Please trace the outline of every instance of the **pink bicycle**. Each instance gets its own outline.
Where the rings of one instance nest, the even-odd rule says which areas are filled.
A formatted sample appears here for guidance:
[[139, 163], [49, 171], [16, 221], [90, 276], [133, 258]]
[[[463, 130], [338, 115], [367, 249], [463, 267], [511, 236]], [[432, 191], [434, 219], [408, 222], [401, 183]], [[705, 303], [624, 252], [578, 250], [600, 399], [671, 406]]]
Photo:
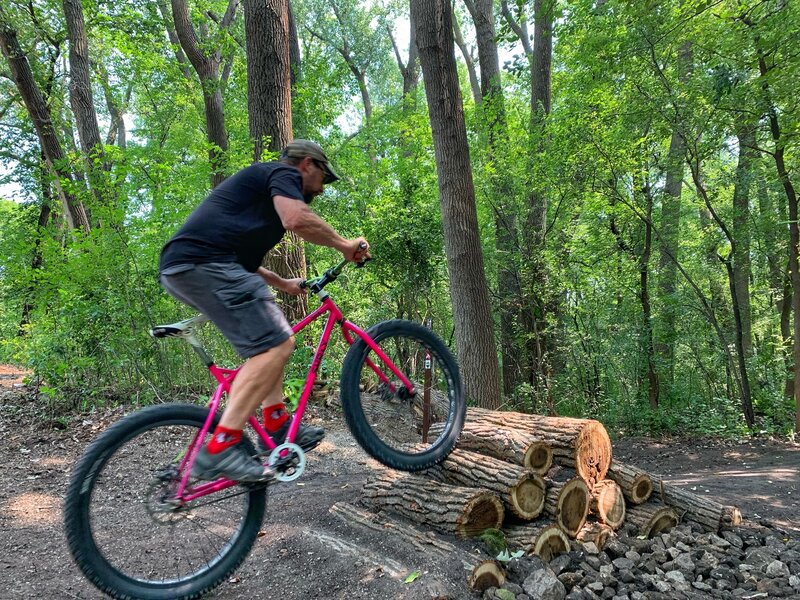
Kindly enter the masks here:
[[[148, 407], [128, 415], [110, 427], [89, 446], [73, 470], [65, 501], [65, 528], [69, 549], [82, 572], [95, 586], [115, 598], [157, 600], [197, 598], [225, 581], [245, 559], [257, 537], [265, 512], [267, 485], [242, 485], [229, 480], [198, 481], [189, 477], [194, 458], [219, 419], [218, 409], [239, 369], [218, 368], [194, 334], [207, 319], [200, 316], [150, 330], [154, 337], [177, 337], [189, 342], [219, 384], [207, 407], [188, 404], [166, 404]], [[423, 470], [445, 459], [453, 448], [463, 426], [466, 411], [457, 364], [444, 343], [432, 331], [407, 320], [384, 321], [364, 331], [346, 319], [324, 288], [339, 276], [346, 263], [342, 262], [306, 284], [322, 304], [294, 327], [295, 334], [324, 315], [328, 317], [284, 444], [277, 445], [254, 417], [249, 420], [253, 431], [268, 450], [259, 455], [250, 439], [245, 436], [246, 448], [275, 467], [278, 481], [292, 481], [302, 474], [306, 465], [304, 452], [294, 441], [332, 332], [337, 324], [350, 347], [343, 362], [340, 384], [342, 406], [347, 424], [358, 443], [374, 458], [392, 468], [409, 471]]]

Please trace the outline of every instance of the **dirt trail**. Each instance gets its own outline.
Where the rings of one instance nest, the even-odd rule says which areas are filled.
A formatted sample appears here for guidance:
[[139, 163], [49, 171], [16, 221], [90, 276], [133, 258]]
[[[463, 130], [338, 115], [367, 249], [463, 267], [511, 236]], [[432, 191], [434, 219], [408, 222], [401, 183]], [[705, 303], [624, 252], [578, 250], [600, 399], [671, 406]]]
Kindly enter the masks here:
[[[474, 598], [464, 583], [465, 572], [461, 563], [432, 563], [425, 555], [386, 545], [381, 536], [357, 537], [327, 510], [338, 501], [357, 502], [363, 482], [377, 465], [358, 448], [340, 420], [323, 420], [329, 436], [310, 456], [306, 474], [297, 482], [275, 486], [270, 491], [263, 536], [258, 539], [253, 551], [235, 577], [210, 596], [217, 599], [258, 599], [305, 600], [309, 598], [371, 600], [378, 598], [405, 599], [430, 598], [429, 586], [438, 584], [457, 598]], [[38, 407], [22, 383], [19, 375], [2, 368], [0, 378], [0, 462], [6, 467], [0, 471], [0, 572], [5, 575], [0, 598], [54, 600], [99, 598], [104, 597], [85, 581], [69, 557], [61, 529], [61, 505], [71, 466], [89, 441], [123, 413], [123, 408], [78, 418], [66, 425], [43, 422], [37, 415]], [[800, 446], [772, 441], [723, 442], [712, 440], [651, 440], [639, 438], [616, 441], [614, 448], [619, 459], [664, 474], [671, 480], [742, 508], [747, 518], [772, 520], [782, 527], [800, 530]], [[414, 570], [423, 574], [410, 585], [402, 582]]]

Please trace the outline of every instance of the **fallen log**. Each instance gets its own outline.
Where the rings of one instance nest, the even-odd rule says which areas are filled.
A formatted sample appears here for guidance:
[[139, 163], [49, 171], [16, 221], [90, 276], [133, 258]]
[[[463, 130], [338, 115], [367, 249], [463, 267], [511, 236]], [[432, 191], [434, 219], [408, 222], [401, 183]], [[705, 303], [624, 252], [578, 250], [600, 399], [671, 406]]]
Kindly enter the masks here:
[[507, 544], [512, 548], [517, 547], [525, 550], [526, 554], [539, 556], [543, 561], [550, 561], [554, 557], [571, 549], [569, 539], [563, 530], [554, 523], [527, 524], [510, 526], [504, 529]]
[[449, 485], [415, 475], [403, 475], [387, 470], [379, 475], [369, 478], [363, 488], [363, 499], [376, 507], [392, 511], [412, 521], [427, 525], [442, 532], [455, 535], [461, 538], [475, 537], [488, 528], [499, 528], [504, 518], [504, 510], [502, 502], [491, 492], [481, 489]]
[[505, 581], [505, 574], [502, 568], [496, 561], [472, 554], [460, 549], [436, 535], [423, 533], [411, 525], [399, 522], [385, 514], [379, 515], [349, 503], [342, 502], [334, 504], [329, 511], [349, 525], [358, 529], [379, 534], [383, 539], [391, 538], [391, 546], [406, 544], [422, 553], [433, 555], [440, 561], [455, 557], [461, 561], [467, 571], [467, 579], [471, 588], [477, 591], [483, 591], [491, 587], [500, 587]]
[[614, 536], [614, 530], [608, 525], [594, 521], [587, 521], [578, 533], [575, 539], [583, 543], [592, 542], [596, 545], [598, 549], [602, 550], [609, 538]]
[[624, 496], [630, 503], [635, 505], [644, 503], [648, 500], [653, 490], [653, 485], [649, 474], [631, 465], [621, 463], [616, 460], [613, 460], [606, 476], [617, 483], [620, 487]]
[[674, 509], [658, 501], [650, 501], [650, 502], [631, 507], [627, 510], [627, 521], [635, 525], [638, 529], [639, 535], [650, 538], [661, 533], [668, 531], [677, 525], [679, 521], [679, 516]]
[[561, 417], [550, 417], [513, 412], [497, 411], [470, 407], [467, 412], [467, 422], [491, 425], [519, 430], [530, 433], [547, 442], [552, 449], [556, 461], [566, 466], [572, 467], [590, 486], [605, 478], [612, 459], [612, 449], [610, 439], [603, 425], [596, 420]]
[[626, 513], [625, 499], [621, 488], [614, 480], [606, 480], [596, 483], [591, 490], [590, 512], [596, 515], [600, 522], [607, 525], [616, 530], [623, 524]]
[[495, 493], [512, 513], [525, 520], [532, 520], [539, 516], [544, 508], [545, 494], [545, 482], [542, 477], [517, 465], [470, 451], [457, 449], [453, 451], [443, 463], [428, 470], [425, 475], [450, 484], [487, 489]]
[[693, 493], [673, 484], [666, 483], [663, 479], [651, 476], [657, 494], [665, 504], [674, 508], [679, 514], [681, 518], [701, 524], [707, 529], [716, 533], [722, 525], [741, 525], [742, 515], [738, 508], [724, 505], [715, 501]]
[[[456, 446], [462, 449], [476, 452], [508, 462], [517, 464], [532, 470], [539, 475], [545, 475], [552, 465], [553, 457], [553, 452], [548, 443], [536, 436], [528, 432], [501, 427], [492, 424], [472, 423], [465, 423]], [[430, 429], [432, 434], [438, 435], [443, 428], [443, 424], [436, 423]]]
[[575, 477], [566, 481], [546, 481], [547, 489], [545, 500], [544, 512], [551, 517], [567, 536], [574, 538], [583, 526], [588, 515], [590, 502], [590, 492], [584, 480], [580, 477]]

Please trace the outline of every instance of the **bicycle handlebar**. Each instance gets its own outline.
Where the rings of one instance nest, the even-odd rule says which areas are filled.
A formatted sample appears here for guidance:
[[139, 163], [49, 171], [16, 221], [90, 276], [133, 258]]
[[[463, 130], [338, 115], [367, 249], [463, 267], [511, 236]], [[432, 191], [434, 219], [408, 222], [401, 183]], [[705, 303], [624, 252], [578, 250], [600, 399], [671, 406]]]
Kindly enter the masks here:
[[[328, 284], [336, 280], [344, 268], [350, 261], [343, 260], [335, 266], [328, 269], [320, 277], [303, 281], [298, 285], [303, 289], [308, 288], [313, 293], [318, 293]], [[356, 267], [360, 268], [364, 267], [366, 263], [373, 259], [370, 257], [356, 263]], [[363, 241], [360, 245], [361, 249], [366, 249], [366, 245]]]

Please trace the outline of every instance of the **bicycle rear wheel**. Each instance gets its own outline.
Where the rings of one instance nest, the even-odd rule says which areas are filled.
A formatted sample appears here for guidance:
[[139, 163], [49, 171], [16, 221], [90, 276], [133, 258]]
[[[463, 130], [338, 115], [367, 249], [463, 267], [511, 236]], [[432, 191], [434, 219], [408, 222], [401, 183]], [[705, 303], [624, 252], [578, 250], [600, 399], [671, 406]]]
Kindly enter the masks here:
[[393, 320], [380, 323], [367, 330], [368, 334], [413, 386], [412, 391], [393, 373], [389, 365], [360, 338], [348, 350], [343, 364], [341, 390], [345, 418], [356, 440], [373, 458], [390, 467], [406, 471], [421, 471], [443, 461], [452, 450], [463, 427], [466, 408], [456, 361], [441, 339], [430, 330], [410, 321]]
[[[99, 589], [115, 598], [155, 600], [189, 599], [198, 597], [222, 583], [242, 562], [254, 543], [265, 512], [265, 488], [251, 489], [237, 486], [201, 497], [178, 509], [170, 501], [179, 477], [178, 465], [208, 414], [208, 410], [198, 406], [173, 404], [149, 407], [125, 417], [107, 430], [89, 446], [73, 471], [65, 500], [65, 531], [70, 552], [85, 576]], [[255, 453], [248, 439], [243, 439], [248, 450]]]

